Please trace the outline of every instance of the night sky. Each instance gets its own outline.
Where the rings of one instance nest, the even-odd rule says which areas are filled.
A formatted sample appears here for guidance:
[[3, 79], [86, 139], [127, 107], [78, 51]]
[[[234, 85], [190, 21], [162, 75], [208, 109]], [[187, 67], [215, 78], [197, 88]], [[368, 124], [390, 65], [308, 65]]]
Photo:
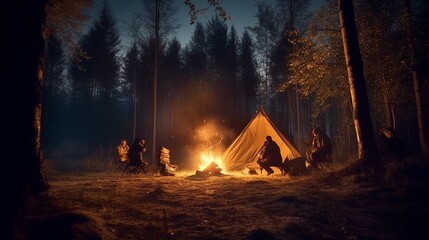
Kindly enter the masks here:
[[[256, 24], [256, 20], [255, 16], [257, 12], [256, 4], [262, 0], [221, 0], [221, 4], [228, 14], [232, 16], [232, 20], [228, 21], [228, 26], [234, 26], [239, 36], [241, 36], [241, 34], [246, 27], [253, 26]], [[109, 0], [109, 3], [114, 15], [118, 21], [118, 29], [125, 29], [125, 23], [129, 22], [134, 12], [141, 13], [142, 5], [141, 0]], [[190, 24], [189, 8], [185, 5], [183, 0], [175, 0], [178, 12], [175, 16], [180, 25], [180, 28], [176, 30], [175, 36], [177, 37], [183, 46], [188, 43], [192, 35], [195, 26]], [[94, 6], [89, 11], [90, 15], [98, 16], [97, 15], [101, 6], [104, 0], [94, 0]], [[214, 9], [212, 7], [206, 15], [199, 16], [198, 20], [204, 24], [209, 20], [210, 20], [214, 13]], [[206, 0], [194, 0], [193, 2], [198, 9], [209, 6]], [[312, 0], [310, 4], [314, 5], [309, 9], [319, 7], [326, 0]], [[122, 37], [122, 44], [126, 46], [128, 41], [127, 38], [126, 33], [121, 33]], [[278, 0], [264, 0], [264, 2], [269, 3], [275, 6]], [[91, 19], [88, 24], [92, 23]]]

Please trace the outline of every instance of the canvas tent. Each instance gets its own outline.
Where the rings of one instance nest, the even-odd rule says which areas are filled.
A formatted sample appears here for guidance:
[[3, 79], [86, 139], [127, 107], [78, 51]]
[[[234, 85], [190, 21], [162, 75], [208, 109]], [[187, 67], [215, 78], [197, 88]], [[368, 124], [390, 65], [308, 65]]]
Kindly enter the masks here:
[[274, 125], [261, 106], [259, 111], [233, 142], [226, 150], [223, 154], [222, 158], [224, 167], [229, 171], [242, 171], [245, 167], [250, 168], [258, 168], [257, 160], [259, 153], [267, 135], [271, 136], [273, 140], [278, 144], [281, 150], [281, 154], [283, 159], [287, 158], [292, 159], [303, 156], [298, 151], [291, 143]]

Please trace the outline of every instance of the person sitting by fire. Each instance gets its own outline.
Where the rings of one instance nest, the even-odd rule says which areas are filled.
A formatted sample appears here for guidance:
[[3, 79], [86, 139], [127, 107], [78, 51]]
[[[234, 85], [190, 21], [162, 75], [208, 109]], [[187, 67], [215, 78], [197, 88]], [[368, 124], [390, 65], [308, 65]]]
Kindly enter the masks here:
[[314, 127], [312, 130], [313, 138], [312, 143], [310, 149], [306, 152], [307, 160], [310, 165], [310, 167], [314, 168], [318, 168], [319, 163], [324, 162], [331, 162], [332, 147], [330, 139], [327, 135], [323, 133], [321, 129], [318, 127]]
[[407, 155], [407, 148], [402, 140], [397, 137], [395, 128], [389, 127], [385, 127], [380, 130], [379, 136], [379, 140], [380, 142], [379, 147], [383, 160], [385, 164], [397, 163], [402, 162]]
[[[133, 173], [137, 174], [141, 171], [145, 172], [144, 171], [144, 169], [148, 164], [148, 163], [143, 157], [144, 152], [146, 152], [146, 144], [145, 140], [137, 137], [134, 141], [133, 145], [130, 147], [129, 154], [129, 162], [128, 166], [132, 167], [134, 167], [127, 172], [129, 173]], [[125, 172], [126, 168], [124, 171]]]
[[115, 172], [126, 166], [128, 163], [128, 159], [129, 159], [128, 155], [129, 151], [129, 147], [126, 139], [122, 139], [116, 150], [117, 156], [115, 159], [115, 161], [116, 167]]
[[126, 162], [128, 159], [129, 145], [128, 147], [127, 141], [126, 139], [122, 139], [120, 144], [117, 147], [117, 153], [119, 158], [118, 161], [121, 162]]
[[257, 161], [262, 170], [263, 169], [267, 171], [267, 176], [268, 176], [274, 173], [274, 170], [270, 168], [272, 167], [270, 166], [280, 166], [282, 163], [282, 158], [279, 146], [278, 145], [275, 141], [273, 141], [271, 136], [266, 136], [266, 140], [263, 145], [261, 149], [260, 157]]

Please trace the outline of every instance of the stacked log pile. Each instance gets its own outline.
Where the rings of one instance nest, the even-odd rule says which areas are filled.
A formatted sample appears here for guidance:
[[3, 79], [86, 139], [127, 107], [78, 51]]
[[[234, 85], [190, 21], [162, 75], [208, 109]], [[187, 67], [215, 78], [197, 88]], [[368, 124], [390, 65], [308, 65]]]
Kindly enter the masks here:
[[160, 174], [166, 176], [174, 176], [177, 169], [177, 165], [172, 164], [170, 161], [170, 150], [163, 146], [163, 147], [160, 148], [159, 152], [159, 156], [158, 167], [160, 171]]

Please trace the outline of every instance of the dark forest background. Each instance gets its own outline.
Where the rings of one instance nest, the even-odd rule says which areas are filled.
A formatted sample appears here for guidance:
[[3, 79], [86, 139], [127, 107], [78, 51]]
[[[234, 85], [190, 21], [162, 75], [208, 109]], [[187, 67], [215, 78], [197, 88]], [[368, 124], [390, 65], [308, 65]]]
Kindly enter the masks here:
[[[100, 159], [113, 154], [115, 145], [123, 138], [145, 137], [150, 145], [165, 145], [171, 149], [175, 163], [183, 163], [192, 152], [187, 150], [199, 143], [201, 125], [213, 124], [221, 129], [238, 133], [262, 104], [276, 125], [303, 151], [307, 142], [310, 128], [315, 125], [322, 126], [331, 138], [334, 146], [334, 161], [363, 160], [341, 172], [337, 176], [353, 173], [368, 173], [367, 180], [377, 180], [377, 161], [381, 162], [374, 137], [382, 126], [393, 126], [414, 160], [420, 160], [428, 154], [427, 139], [428, 125], [428, 2], [421, 0], [338, 1], [338, 5], [331, 1], [316, 11], [308, 12], [308, 1], [279, 1], [275, 7], [262, 3], [258, 6], [257, 23], [239, 35], [222, 20], [226, 15], [220, 14], [204, 25], [195, 22], [195, 30], [191, 41], [183, 46], [174, 38], [174, 8], [170, 0], [142, 0], [143, 9], [127, 29], [134, 40], [124, 49], [120, 48], [120, 38], [116, 20], [107, 2], [87, 30], [83, 27], [87, 20], [85, 12], [91, 5], [91, 0], [28, 0], [24, 1], [7, 1], [2, 19], [5, 34], [3, 73], [4, 130], [7, 141], [2, 190], [5, 196], [0, 215], [6, 222], [0, 232], [2, 239], [9, 239], [26, 203], [38, 204], [42, 202], [32, 198], [50, 188], [44, 175], [46, 159], [59, 160]], [[426, 182], [427, 166], [404, 163], [405, 169], [410, 173], [397, 176], [412, 188], [398, 188], [412, 199], [422, 200], [410, 177], [415, 176], [417, 184]], [[406, 205], [406, 216], [411, 216], [407, 210], [419, 211], [411, 201], [394, 199], [395, 204]], [[227, 139], [215, 134], [226, 147], [235, 135], [231, 133]], [[157, 142], [150, 141], [155, 123], [157, 127]], [[159, 4], [158, 18], [153, 16], [154, 2]], [[52, 208], [39, 204], [46, 211]], [[207, 1], [214, 4], [219, 1]]]
[[[48, 1], [46, 54], [44, 64], [42, 127], [41, 143], [45, 158], [81, 159], [99, 152], [110, 155], [123, 137], [131, 143], [136, 136], [146, 138], [150, 150], [154, 144], [166, 146], [171, 149], [176, 162], [185, 161], [192, 152], [191, 146], [199, 143], [198, 129], [205, 124], [214, 124], [235, 133], [220, 137], [225, 148], [251, 119], [260, 106], [264, 107], [274, 124], [304, 153], [310, 140], [312, 126], [321, 126], [332, 139], [335, 161], [345, 161], [356, 158], [356, 136], [353, 123], [352, 108], [336, 1], [330, 1], [315, 11], [310, 12], [308, 0], [291, 1], [279, 0], [276, 5], [258, 3], [257, 24], [238, 34], [233, 25], [218, 16], [213, 17], [204, 25], [196, 20], [192, 39], [183, 46], [175, 36], [174, 31], [177, 27], [174, 15], [176, 9], [172, 0], [160, 0], [160, 45], [156, 47], [153, 27], [156, 22], [153, 15], [154, 1], [142, 0], [142, 9], [127, 26], [126, 32], [133, 38], [129, 45], [122, 49], [118, 22], [107, 0], [88, 29], [82, 27], [88, 21], [84, 11], [92, 4], [87, 0], [75, 1], [72, 8], [66, 0], [56, 1]], [[429, 105], [429, 18], [429, 2], [421, 0], [411, 1], [411, 14], [413, 22], [412, 44], [416, 50], [416, 59], [410, 55], [409, 27], [403, 0], [354, 1], [359, 41], [368, 93], [372, 123], [376, 133], [384, 126], [394, 127], [411, 155], [420, 152], [416, 97], [410, 68], [418, 69], [423, 114], [424, 132], [428, 133]], [[156, 50], [159, 57], [156, 113], [157, 143], [152, 143], [154, 108], [153, 56]]]

